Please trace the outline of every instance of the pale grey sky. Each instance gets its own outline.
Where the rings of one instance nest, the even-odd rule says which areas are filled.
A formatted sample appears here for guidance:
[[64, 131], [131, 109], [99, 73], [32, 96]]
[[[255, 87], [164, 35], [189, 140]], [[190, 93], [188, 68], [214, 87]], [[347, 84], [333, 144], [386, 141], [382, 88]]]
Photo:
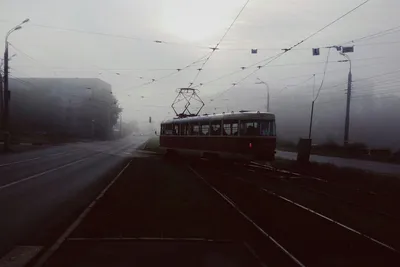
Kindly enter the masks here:
[[[8, 41], [20, 51], [11, 50], [18, 54], [10, 63], [12, 75], [18, 77], [98, 77], [110, 83], [124, 110], [124, 117], [131, 119], [146, 119], [149, 115], [161, 120], [171, 111], [170, 105], [176, 94], [176, 88], [185, 87], [193, 80], [201, 63], [173, 75], [176, 69], [184, 67], [210, 52], [206, 47], [215, 46], [247, 0], [122, 0], [111, 1], [101, 0], [0, 0], [0, 36], [4, 36], [9, 29], [27, 17], [31, 20], [20, 31], [13, 33]], [[264, 108], [264, 86], [255, 84], [257, 76], [269, 83], [271, 90], [271, 108], [278, 103], [298, 101], [299, 107], [312, 98], [312, 80], [296, 87], [289, 87], [309, 79], [315, 72], [317, 86], [321, 81], [327, 49], [322, 49], [319, 57], [313, 57], [310, 48], [338, 44], [400, 25], [398, 18], [399, 0], [372, 0], [365, 5], [248, 78], [214, 102], [209, 102], [210, 96], [222, 92], [252, 72], [254, 68], [242, 71], [199, 88], [201, 96], [206, 100], [208, 113], [217, 110], [250, 108], [255, 109]], [[195, 84], [208, 82], [279, 53], [280, 49], [292, 46], [364, 1], [358, 0], [251, 0], [220, 46], [205, 66]], [[382, 37], [355, 43], [355, 51], [352, 55], [354, 80], [400, 69], [398, 62], [400, 56], [396, 49], [400, 43], [400, 31]], [[344, 98], [345, 85], [331, 87], [335, 84], [346, 83], [348, 64], [334, 62], [343, 58], [332, 49], [325, 82], [319, 101]], [[368, 80], [368, 86], [361, 81], [354, 84], [354, 95], [361, 94], [359, 90], [380, 94], [394, 88], [392, 84], [381, 85], [381, 80]], [[171, 76], [146, 86], [136, 87], [147, 81], [160, 78], [171, 74]], [[250, 54], [251, 48], [259, 48], [258, 54]], [[159, 44], [155, 40], [166, 42]]]

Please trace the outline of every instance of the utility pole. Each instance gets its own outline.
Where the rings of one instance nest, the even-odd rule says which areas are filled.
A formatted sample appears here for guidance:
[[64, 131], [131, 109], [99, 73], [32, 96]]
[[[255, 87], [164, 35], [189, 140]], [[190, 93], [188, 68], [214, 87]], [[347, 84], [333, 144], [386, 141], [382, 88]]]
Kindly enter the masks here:
[[349, 137], [350, 117], [350, 105], [351, 101], [352, 81], [352, 65], [350, 57], [345, 53], [348, 52], [352, 52], [354, 48], [351, 47], [347, 48], [342, 48], [342, 52], [340, 52], [340, 55], [344, 56], [347, 60], [342, 60], [338, 62], [349, 62], [349, 69], [347, 87], [347, 91], [346, 112], [345, 123], [344, 136], [344, 146], [348, 145], [349, 141]]
[[311, 109], [310, 119], [309, 132], [308, 139], [311, 139], [312, 129], [313, 120], [314, 106], [315, 101], [313, 99]]
[[0, 131], [2, 131], [3, 130], [2, 119], [1, 119], [3, 115], [3, 101], [4, 103], [3, 94], [3, 76], [2, 78], [1, 67], [0, 70]]
[[[328, 47], [325, 47], [330, 49], [335, 48], [340, 54], [346, 58], [346, 60], [340, 60], [337, 62], [349, 62], [349, 67], [347, 92], [346, 111], [345, 123], [344, 136], [344, 146], [348, 145], [349, 141], [350, 116], [350, 104], [351, 100], [352, 82], [352, 63], [350, 58], [348, 54], [346, 53], [350, 53], [354, 52], [354, 46], [332, 46]], [[319, 55], [319, 48], [314, 48], [313, 51], [313, 55]]]
[[347, 95], [346, 112], [345, 125], [344, 142], [344, 146], [348, 145], [349, 139], [349, 134], [350, 116], [350, 104], [351, 100], [352, 82], [352, 77], [351, 66], [348, 75], [348, 82]]
[[308, 139], [311, 139], [312, 131], [313, 118], [314, 108], [315, 101], [316, 101], [318, 97], [315, 97], [315, 74], [313, 74], [314, 81], [313, 84], [313, 99], [311, 107], [310, 122], [309, 128], [309, 132]]
[[8, 34], [6, 38], [5, 44], [4, 61], [4, 85], [3, 100], [4, 102], [2, 116], [2, 125], [4, 132], [3, 134], [4, 138], [4, 146], [3, 148], [5, 152], [9, 151], [9, 135], [8, 130], [9, 108], [9, 104], [10, 96], [8, 82], [9, 65], [8, 54], [9, 54], [8, 49], [9, 48], [8, 41]]

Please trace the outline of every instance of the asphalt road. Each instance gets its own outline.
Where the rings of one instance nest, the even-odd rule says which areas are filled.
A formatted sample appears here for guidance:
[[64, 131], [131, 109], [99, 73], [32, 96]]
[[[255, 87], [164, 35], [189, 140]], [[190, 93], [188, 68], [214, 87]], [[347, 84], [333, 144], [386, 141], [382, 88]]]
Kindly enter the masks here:
[[0, 155], [0, 257], [17, 246], [27, 245], [32, 246], [46, 246], [48, 242], [52, 242], [53, 235], [57, 235], [57, 231], [65, 228], [94, 198], [107, 184], [120, 169], [127, 160], [133, 156], [141, 156], [135, 150], [138, 146], [147, 140], [147, 136], [132, 136], [120, 140], [112, 141], [76, 143], [53, 147], [16, 154]]

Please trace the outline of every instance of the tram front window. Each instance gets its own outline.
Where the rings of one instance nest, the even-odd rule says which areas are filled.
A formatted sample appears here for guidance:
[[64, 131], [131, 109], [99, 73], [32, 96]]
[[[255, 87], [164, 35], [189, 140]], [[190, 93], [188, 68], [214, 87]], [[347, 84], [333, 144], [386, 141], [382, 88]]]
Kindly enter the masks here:
[[260, 132], [261, 136], [274, 136], [276, 135], [275, 130], [275, 122], [273, 121], [263, 121], [261, 122], [260, 123]]
[[264, 121], [258, 120], [256, 121], [242, 121], [240, 127], [240, 135], [243, 136], [275, 136], [275, 132], [274, 121]]

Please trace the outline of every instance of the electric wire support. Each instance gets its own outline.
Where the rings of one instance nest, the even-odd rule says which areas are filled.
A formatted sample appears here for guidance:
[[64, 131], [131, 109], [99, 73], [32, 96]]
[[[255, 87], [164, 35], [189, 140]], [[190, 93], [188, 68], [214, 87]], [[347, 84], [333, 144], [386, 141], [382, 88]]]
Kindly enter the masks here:
[[[184, 117], [197, 116], [205, 105], [203, 101], [198, 94], [199, 89], [189, 88], [180, 88], [176, 90], [178, 94], [177, 95], [171, 106], [175, 113], [177, 117], [182, 118]], [[194, 113], [190, 109], [190, 107], [193, 101], [194, 101], [200, 104], [200, 107], [197, 107], [197, 109]], [[179, 112], [179, 107], [176, 105], [181, 102], [185, 100], [185, 103], [181, 112]]]

